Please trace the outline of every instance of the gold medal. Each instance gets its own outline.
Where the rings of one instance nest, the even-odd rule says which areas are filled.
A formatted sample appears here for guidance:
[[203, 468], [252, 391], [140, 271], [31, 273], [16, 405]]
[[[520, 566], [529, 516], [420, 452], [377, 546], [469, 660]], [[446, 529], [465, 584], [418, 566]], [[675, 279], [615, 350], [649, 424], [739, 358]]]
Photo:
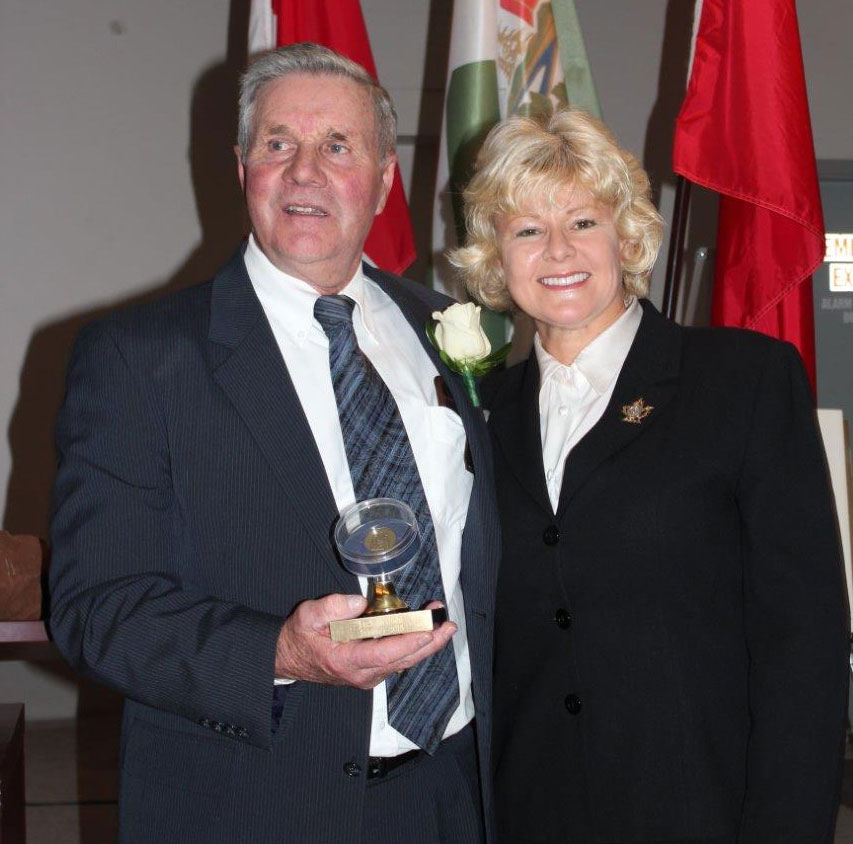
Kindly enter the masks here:
[[393, 530], [386, 526], [376, 528], [372, 528], [370, 532], [364, 537], [364, 545], [367, 550], [371, 552], [383, 552], [391, 550], [395, 545], [397, 541], [397, 537]]

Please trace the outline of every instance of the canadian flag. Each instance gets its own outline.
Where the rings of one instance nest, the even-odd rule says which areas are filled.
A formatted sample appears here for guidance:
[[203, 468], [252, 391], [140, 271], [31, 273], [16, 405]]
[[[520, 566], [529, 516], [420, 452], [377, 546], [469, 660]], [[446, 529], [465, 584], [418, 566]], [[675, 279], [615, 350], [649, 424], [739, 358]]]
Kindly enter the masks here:
[[698, 26], [687, 92], [676, 126], [672, 168], [691, 181], [720, 193], [719, 216], [712, 314], [714, 323], [747, 327], [787, 340], [797, 346], [814, 386], [815, 382], [814, 330], [811, 274], [822, 262], [825, 250], [824, 226], [794, 0], [699, 0], [696, 11]]

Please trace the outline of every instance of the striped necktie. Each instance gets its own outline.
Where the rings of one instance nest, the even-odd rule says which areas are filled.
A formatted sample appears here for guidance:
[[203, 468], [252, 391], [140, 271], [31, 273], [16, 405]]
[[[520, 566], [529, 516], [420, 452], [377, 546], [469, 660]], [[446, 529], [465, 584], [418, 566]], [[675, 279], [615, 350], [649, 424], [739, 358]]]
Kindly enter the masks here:
[[[354, 301], [344, 296], [321, 296], [315, 304], [314, 315], [329, 339], [330, 368], [345, 448], [357, 501], [386, 496], [403, 501], [415, 512], [422, 537], [422, 547], [417, 559], [394, 578], [397, 593], [415, 610], [432, 600], [445, 601], [433, 523], [407, 434], [395, 401], [388, 388], [358, 345], [352, 322]], [[459, 705], [459, 688], [453, 646], [449, 645], [436, 654], [399, 674], [390, 675], [386, 681], [390, 726], [431, 754], [437, 749], [452, 714]]]

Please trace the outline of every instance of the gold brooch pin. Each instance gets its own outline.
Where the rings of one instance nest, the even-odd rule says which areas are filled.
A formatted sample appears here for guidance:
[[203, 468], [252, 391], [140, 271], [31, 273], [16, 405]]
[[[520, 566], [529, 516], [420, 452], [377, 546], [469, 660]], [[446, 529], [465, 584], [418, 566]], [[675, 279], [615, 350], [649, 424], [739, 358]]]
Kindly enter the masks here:
[[642, 420], [648, 416], [655, 407], [645, 404], [644, 399], [641, 397], [631, 403], [622, 406], [622, 421], [632, 424], [640, 424]]

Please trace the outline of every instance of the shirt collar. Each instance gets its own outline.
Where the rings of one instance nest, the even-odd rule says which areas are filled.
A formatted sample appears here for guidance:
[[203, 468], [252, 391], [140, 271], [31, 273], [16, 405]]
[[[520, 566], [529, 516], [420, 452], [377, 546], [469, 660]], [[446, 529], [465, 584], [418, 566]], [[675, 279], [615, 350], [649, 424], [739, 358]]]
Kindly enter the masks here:
[[584, 348], [571, 365], [565, 366], [544, 349], [537, 331], [534, 339], [534, 348], [540, 372], [540, 389], [552, 378], [561, 373], [570, 373], [579, 372], [599, 395], [606, 393], [621, 370], [637, 332], [642, 316], [642, 310], [636, 298], [632, 297], [631, 303], [617, 320]]
[[[313, 317], [314, 305], [319, 294], [310, 284], [278, 269], [263, 252], [251, 233], [243, 258], [251, 281], [264, 307], [269, 304], [274, 307], [281, 327], [295, 337], [302, 333], [323, 330]], [[373, 328], [376, 319], [384, 304], [380, 299], [381, 291], [374, 283], [365, 277], [360, 264], [354, 275], [340, 293], [356, 301], [356, 309], [366, 330], [375, 336]]]

